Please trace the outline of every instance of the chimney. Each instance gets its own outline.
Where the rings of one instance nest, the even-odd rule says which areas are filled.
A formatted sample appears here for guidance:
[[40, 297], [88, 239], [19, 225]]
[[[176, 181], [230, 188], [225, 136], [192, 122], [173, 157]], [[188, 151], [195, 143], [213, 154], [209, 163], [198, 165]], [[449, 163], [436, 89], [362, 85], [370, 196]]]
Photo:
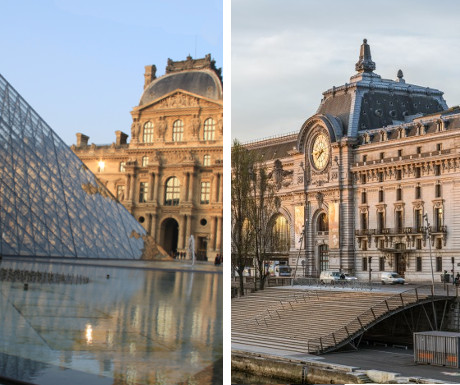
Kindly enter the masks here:
[[128, 135], [124, 133], [121, 131], [117, 130], [116, 132], [115, 130], [116, 138], [116, 144], [117, 146], [126, 144], [127, 142]]
[[77, 139], [76, 147], [78, 148], [82, 147], [86, 147], [88, 145], [89, 137], [81, 133], [77, 133], [76, 135]]
[[145, 67], [145, 75], [144, 73], [145, 80], [144, 85], [144, 89], [146, 89], [151, 82], [155, 79], [156, 79], [156, 66], [154, 65], [148, 65], [146, 66]]

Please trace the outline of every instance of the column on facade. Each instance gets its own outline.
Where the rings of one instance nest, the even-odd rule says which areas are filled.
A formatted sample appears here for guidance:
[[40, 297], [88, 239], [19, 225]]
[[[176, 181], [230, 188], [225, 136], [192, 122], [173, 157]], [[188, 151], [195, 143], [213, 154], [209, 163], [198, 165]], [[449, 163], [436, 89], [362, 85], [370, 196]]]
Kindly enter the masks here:
[[149, 176], [149, 199], [147, 200], [152, 201], [153, 201], [155, 196], [154, 194], [155, 190], [155, 174], [153, 171]]
[[223, 181], [222, 174], [219, 174], [219, 197], [218, 202], [223, 202]]
[[184, 173], [185, 179], [184, 187], [185, 185], [185, 190], [184, 192], [185, 196], [184, 200], [187, 201], [189, 200], [190, 193], [189, 190], [189, 179], [190, 177], [188, 172], [186, 173]]
[[222, 217], [216, 217], [217, 221], [216, 242], [216, 250], [220, 252], [222, 251]]
[[125, 189], [126, 189], [125, 194], [124, 200], [130, 200], [130, 196], [131, 192], [130, 187], [130, 175], [128, 174], [126, 174]]
[[194, 195], [193, 193], [194, 191], [194, 175], [193, 171], [189, 173], [188, 193], [188, 201], [192, 200]]
[[135, 175], [131, 175], [130, 179], [130, 200], [133, 201], [134, 201], [135, 197], [135, 179], [137, 179], [133, 176]]
[[[187, 217], [186, 229], [185, 236], [185, 244], [187, 245], [188, 240], [190, 237], [192, 230], [191, 232], [191, 228], [192, 218], [194, 218], [190, 215], [185, 216]], [[195, 246], [197, 240], [195, 238]]]
[[181, 223], [182, 222], [179, 226], [178, 241], [178, 249], [180, 250], [186, 248], [185, 230], [187, 222], [187, 215], [184, 215], [183, 214]]
[[151, 227], [150, 234], [154, 239], [157, 244], [159, 244], [160, 243], [159, 236], [157, 233], [158, 226], [157, 225], [158, 218], [156, 214], [150, 214], [151, 216]]
[[211, 180], [211, 193], [210, 200], [213, 204], [213, 202], [217, 202], [218, 196], [217, 197], [218, 191], [218, 174], [213, 174]]
[[215, 251], [216, 249], [216, 227], [216, 222], [217, 218], [213, 216], [211, 218], [210, 228], [210, 232], [209, 237], [210, 237], [210, 241], [209, 245], [211, 249], [211, 251]]

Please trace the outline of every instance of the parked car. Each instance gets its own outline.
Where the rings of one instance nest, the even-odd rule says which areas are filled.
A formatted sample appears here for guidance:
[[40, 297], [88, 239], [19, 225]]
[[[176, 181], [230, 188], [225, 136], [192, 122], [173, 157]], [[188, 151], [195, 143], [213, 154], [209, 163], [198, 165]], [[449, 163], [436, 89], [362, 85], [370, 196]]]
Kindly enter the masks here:
[[345, 280], [348, 281], [356, 281], [357, 279], [357, 277], [352, 276], [348, 274], [344, 274], [345, 276]]
[[381, 273], [381, 281], [383, 285], [386, 284], [403, 284], [405, 283], [405, 279], [397, 273], [395, 272], [385, 272]]
[[325, 283], [333, 283], [340, 280], [340, 275], [342, 274], [338, 271], [322, 271], [320, 274], [320, 283], [324, 284]]

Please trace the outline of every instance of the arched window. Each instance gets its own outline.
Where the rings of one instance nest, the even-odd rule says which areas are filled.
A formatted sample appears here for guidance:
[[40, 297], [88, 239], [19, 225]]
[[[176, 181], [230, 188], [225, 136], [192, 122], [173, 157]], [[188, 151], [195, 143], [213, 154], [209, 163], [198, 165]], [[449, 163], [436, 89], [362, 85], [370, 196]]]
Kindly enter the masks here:
[[151, 121], [147, 121], [144, 126], [143, 137], [143, 142], [146, 143], [153, 143], [154, 140], [153, 139], [154, 129], [153, 124]]
[[328, 218], [326, 213], [322, 213], [318, 216], [317, 223], [317, 231], [320, 232], [324, 232], [329, 230], [328, 225]]
[[179, 205], [180, 193], [180, 184], [178, 178], [174, 177], [170, 177], [166, 182], [165, 191], [165, 205], [172, 206]]
[[147, 156], [143, 156], [142, 159], [142, 167], [147, 167], [149, 162], [149, 157]]
[[290, 245], [290, 237], [289, 224], [286, 218], [282, 215], [277, 215], [274, 221], [272, 229], [273, 246], [273, 250], [280, 252], [285, 252], [289, 251]]
[[211, 160], [211, 156], [209, 155], [204, 155], [203, 160], [203, 166], [210, 166]]
[[179, 142], [183, 140], [183, 132], [184, 128], [182, 120], [176, 120], [173, 124], [172, 140], [176, 142]]
[[205, 120], [204, 124], [203, 139], [206, 140], [214, 140], [215, 132], [215, 123], [214, 119], [210, 118], [209, 118]]

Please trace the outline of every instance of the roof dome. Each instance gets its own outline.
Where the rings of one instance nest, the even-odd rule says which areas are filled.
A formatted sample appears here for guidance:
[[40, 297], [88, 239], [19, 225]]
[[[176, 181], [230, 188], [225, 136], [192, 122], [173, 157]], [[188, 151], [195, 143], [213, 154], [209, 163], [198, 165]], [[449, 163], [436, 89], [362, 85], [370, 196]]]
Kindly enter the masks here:
[[189, 56], [186, 61], [175, 62], [169, 59], [165, 75], [158, 78], [150, 78], [151, 82], [145, 85], [144, 91], [141, 97], [139, 105], [146, 105], [171, 92], [180, 89], [189, 92], [211, 99], [218, 100], [222, 100], [222, 84], [220, 76], [220, 70], [215, 69], [214, 62], [210, 58], [209, 54], [203, 59], [194, 60]]

